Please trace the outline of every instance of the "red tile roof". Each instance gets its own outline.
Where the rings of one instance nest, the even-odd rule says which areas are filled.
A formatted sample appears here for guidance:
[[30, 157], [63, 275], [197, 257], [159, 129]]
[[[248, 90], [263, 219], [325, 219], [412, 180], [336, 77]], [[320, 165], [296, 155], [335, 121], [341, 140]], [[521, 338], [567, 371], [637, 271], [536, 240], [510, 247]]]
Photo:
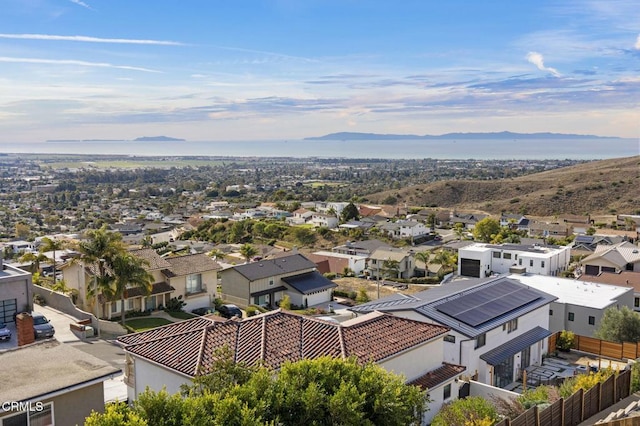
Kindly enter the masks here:
[[430, 389], [442, 384], [459, 375], [466, 370], [466, 366], [444, 363], [442, 366], [428, 372], [422, 376], [410, 382], [410, 384], [419, 386], [423, 389]]
[[444, 335], [449, 328], [376, 312], [341, 324], [337, 324], [319, 319], [277, 310], [240, 321], [229, 320], [222, 322], [216, 317], [202, 317], [119, 338], [126, 351], [191, 377], [201, 373], [206, 374], [211, 367], [215, 350], [227, 345], [232, 351], [236, 361], [251, 364], [262, 361], [266, 366], [277, 369], [285, 362], [328, 356], [345, 358], [354, 355], [363, 362], [371, 361], [376, 362]]

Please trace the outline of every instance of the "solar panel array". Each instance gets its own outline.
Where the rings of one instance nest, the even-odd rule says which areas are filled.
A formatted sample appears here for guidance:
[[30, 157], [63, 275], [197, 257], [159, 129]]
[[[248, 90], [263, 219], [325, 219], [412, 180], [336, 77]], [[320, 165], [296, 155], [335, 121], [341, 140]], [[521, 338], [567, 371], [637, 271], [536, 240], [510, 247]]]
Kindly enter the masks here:
[[437, 310], [470, 326], [476, 327], [490, 320], [501, 316], [539, 299], [542, 296], [536, 291], [510, 281], [502, 281], [492, 286], [484, 288], [480, 291], [471, 292], [451, 300], [435, 306]]

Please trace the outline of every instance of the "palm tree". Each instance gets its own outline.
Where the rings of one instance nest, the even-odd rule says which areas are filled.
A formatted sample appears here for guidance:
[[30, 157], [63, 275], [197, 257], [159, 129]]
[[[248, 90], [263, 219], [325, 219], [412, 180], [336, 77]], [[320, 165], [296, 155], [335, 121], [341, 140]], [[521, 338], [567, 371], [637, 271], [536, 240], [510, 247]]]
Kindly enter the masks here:
[[53, 253], [53, 284], [55, 288], [57, 278], [56, 261], [56, 251], [59, 251], [65, 248], [66, 242], [62, 240], [57, 240], [46, 237], [42, 238], [42, 244], [40, 245], [39, 250], [42, 253], [50, 251], [54, 252]]
[[125, 303], [127, 296], [127, 292], [129, 288], [137, 288], [142, 289], [145, 295], [150, 294], [153, 277], [146, 269], [148, 262], [128, 252], [123, 252], [117, 254], [114, 258], [112, 264], [114, 278], [112, 282], [113, 286], [110, 293], [112, 300], [120, 298], [121, 304], [121, 322], [124, 328], [126, 318]]
[[247, 243], [242, 245], [239, 251], [240, 254], [244, 257], [246, 262], [244, 263], [249, 263], [249, 262], [253, 257], [257, 255], [258, 252], [257, 249], [250, 244], [248, 243]]
[[87, 293], [88, 295], [96, 297], [96, 306], [98, 302], [97, 297], [101, 291], [107, 297], [112, 296], [112, 286], [113, 276], [107, 272], [112, 269], [114, 261], [118, 254], [125, 252], [125, 248], [123, 243], [121, 234], [108, 231], [105, 225], [96, 230], [89, 230], [87, 233], [87, 240], [79, 242], [76, 246], [76, 250], [80, 253], [80, 257], [74, 260], [80, 262], [86, 266], [94, 267], [93, 273], [95, 277], [95, 287], [89, 287]]
[[222, 250], [218, 249], [211, 249], [213, 250], [209, 251], [208, 256], [212, 257], [216, 260], [221, 259], [219, 260], [223, 260], [224, 259], [226, 255], [225, 254]]
[[421, 252], [415, 253], [414, 258], [418, 261], [423, 262], [425, 266], [425, 276], [428, 276], [428, 266], [427, 266], [429, 262], [431, 253], [428, 251], [423, 251]]
[[457, 256], [451, 252], [441, 249], [436, 253], [434, 257], [431, 261], [432, 263], [442, 265], [444, 269], [451, 268], [451, 272], [453, 272], [454, 265], [458, 264], [457, 263]]
[[31, 262], [31, 273], [35, 273], [40, 271], [40, 262], [44, 262], [49, 260], [48, 257], [41, 253], [36, 254], [32, 252], [27, 252], [22, 255], [19, 259], [20, 262]]

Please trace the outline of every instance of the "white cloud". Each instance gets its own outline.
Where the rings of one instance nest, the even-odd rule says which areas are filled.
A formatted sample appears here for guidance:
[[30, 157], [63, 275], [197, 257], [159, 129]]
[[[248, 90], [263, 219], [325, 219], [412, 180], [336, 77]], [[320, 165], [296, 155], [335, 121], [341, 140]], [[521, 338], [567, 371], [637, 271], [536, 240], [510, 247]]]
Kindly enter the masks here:
[[11, 63], [26, 63], [41, 64], [64, 65], [73, 65], [91, 67], [112, 68], [129, 70], [156, 73], [161, 73], [159, 71], [146, 68], [122, 65], [115, 65], [107, 63], [102, 63], [74, 60], [59, 60], [51, 59], [29, 58], [7, 57], [0, 57], [0, 62]]
[[183, 43], [172, 41], [155, 40], [135, 39], [100, 38], [87, 36], [78, 36], [80, 35], [72, 36], [54, 35], [40, 34], [0, 34], [0, 38], [11, 39], [49, 40], [54, 41], [71, 41], [97, 43], [133, 44], [156, 45], [183, 45]]
[[546, 67], [544, 64], [544, 59], [541, 53], [535, 52], [529, 52], [526, 57], [529, 62], [535, 65], [538, 69], [542, 71], [546, 71], [552, 74], [558, 78], [561, 74], [555, 69], [551, 67]]
[[88, 9], [93, 10], [89, 5], [80, 0], [69, 0], [73, 3]]
[[635, 49], [640, 50], [640, 36], [639, 34], [636, 40], [635, 45], [634, 44]]

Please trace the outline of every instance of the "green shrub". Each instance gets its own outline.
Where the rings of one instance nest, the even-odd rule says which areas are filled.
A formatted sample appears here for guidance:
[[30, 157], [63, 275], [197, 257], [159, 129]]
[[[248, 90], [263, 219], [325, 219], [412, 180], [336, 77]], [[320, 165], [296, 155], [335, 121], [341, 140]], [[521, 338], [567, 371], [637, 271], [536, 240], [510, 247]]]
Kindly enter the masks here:
[[258, 310], [256, 306], [251, 305], [246, 308], [246, 313], [247, 317], [251, 317], [256, 315], [258, 314]]
[[571, 331], [563, 330], [558, 338], [556, 342], [556, 346], [559, 350], [567, 352], [574, 346], [575, 340], [575, 334]]

